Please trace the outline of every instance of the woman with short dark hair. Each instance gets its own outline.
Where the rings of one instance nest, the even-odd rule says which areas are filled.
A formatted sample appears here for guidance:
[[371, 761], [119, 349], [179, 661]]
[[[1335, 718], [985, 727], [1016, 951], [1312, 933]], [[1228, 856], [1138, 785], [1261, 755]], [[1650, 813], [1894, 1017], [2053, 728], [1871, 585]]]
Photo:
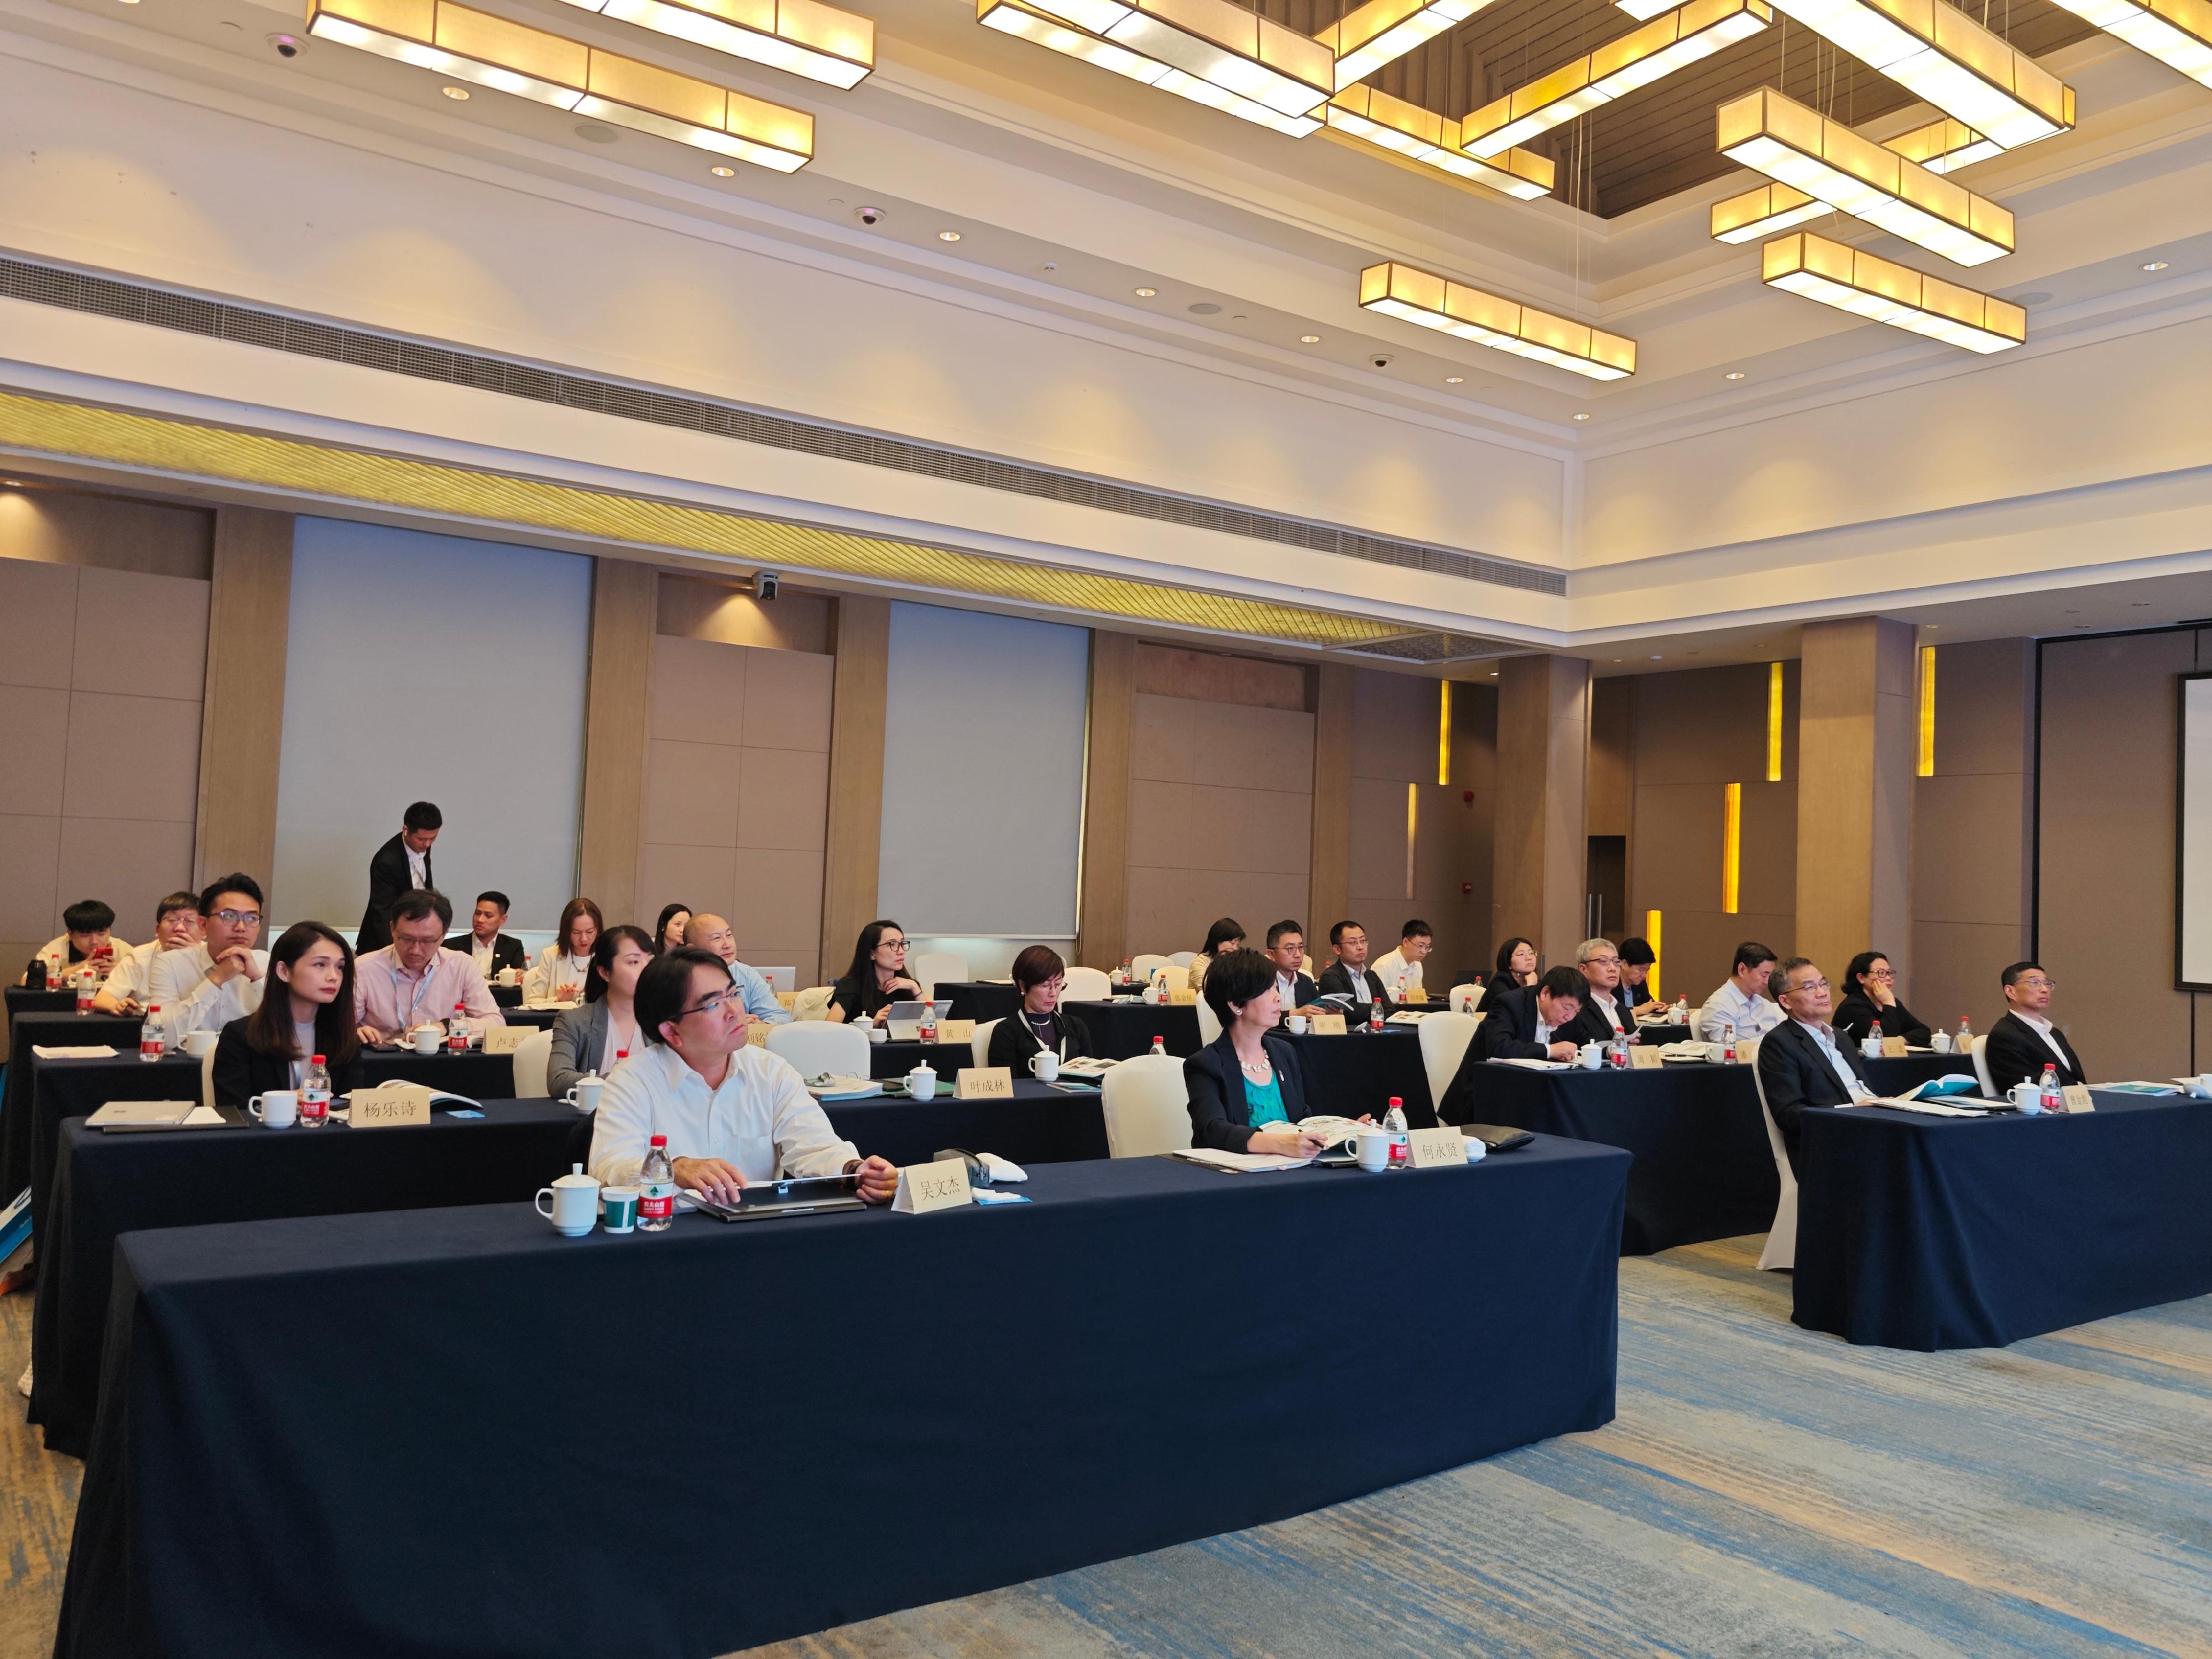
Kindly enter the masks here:
[[1085, 1024], [1060, 1006], [1065, 984], [1066, 963], [1060, 954], [1047, 945], [1036, 945], [1026, 948], [1016, 957], [1010, 971], [1023, 1000], [1016, 1011], [996, 1022], [987, 1049], [987, 1065], [1008, 1067], [1018, 1075], [1026, 1073], [1032, 1057], [1048, 1048], [1062, 1060], [1092, 1055], [1090, 1035]]
[[213, 1059], [210, 1082], [216, 1103], [241, 1109], [253, 1095], [295, 1089], [313, 1055], [323, 1055], [335, 1094], [349, 1091], [361, 1044], [356, 1021], [355, 955], [340, 933], [319, 921], [301, 921], [289, 927], [270, 949], [263, 997], [253, 1012], [223, 1025]]
[[1911, 1046], [1928, 1046], [1931, 1035], [1930, 1028], [1911, 1012], [1894, 994], [1894, 973], [1888, 958], [1878, 951], [1863, 951], [1851, 959], [1844, 976], [1842, 999], [1831, 1018], [1832, 1029], [1846, 1035], [1855, 1042], [1863, 1042], [1878, 1022], [1885, 1038], [1901, 1037]]
[[1220, 954], [1209, 969], [1203, 994], [1222, 1025], [1221, 1036], [1182, 1062], [1194, 1147], [1310, 1158], [1323, 1149], [1322, 1139], [1299, 1132], [1296, 1126], [1308, 1111], [1300, 1070], [1291, 1042], [1274, 1030], [1281, 1016], [1275, 963], [1262, 952], [1238, 949]]

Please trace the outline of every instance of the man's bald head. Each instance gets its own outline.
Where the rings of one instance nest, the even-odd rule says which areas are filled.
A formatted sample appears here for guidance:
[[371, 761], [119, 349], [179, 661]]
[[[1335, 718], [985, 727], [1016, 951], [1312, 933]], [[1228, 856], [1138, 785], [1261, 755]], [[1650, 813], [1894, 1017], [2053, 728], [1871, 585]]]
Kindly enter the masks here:
[[734, 936], [729, 922], [724, 918], [710, 913], [694, 913], [686, 924], [684, 936], [686, 945], [711, 951], [727, 962], [733, 963], [736, 959]]

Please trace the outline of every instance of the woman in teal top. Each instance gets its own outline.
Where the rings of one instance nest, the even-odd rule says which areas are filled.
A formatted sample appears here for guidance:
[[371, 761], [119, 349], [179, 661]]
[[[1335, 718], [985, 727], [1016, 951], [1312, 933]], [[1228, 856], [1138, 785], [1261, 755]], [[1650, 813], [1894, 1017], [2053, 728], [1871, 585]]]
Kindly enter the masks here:
[[1194, 1146], [1310, 1158], [1323, 1149], [1320, 1138], [1299, 1133], [1293, 1125], [1309, 1112], [1294, 1048], [1276, 1030], [1280, 1007], [1274, 963], [1262, 952], [1237, 949], [1213, 958], [1201, 992], [1222, 1023], [1221, 1037], [1183, 1061]]

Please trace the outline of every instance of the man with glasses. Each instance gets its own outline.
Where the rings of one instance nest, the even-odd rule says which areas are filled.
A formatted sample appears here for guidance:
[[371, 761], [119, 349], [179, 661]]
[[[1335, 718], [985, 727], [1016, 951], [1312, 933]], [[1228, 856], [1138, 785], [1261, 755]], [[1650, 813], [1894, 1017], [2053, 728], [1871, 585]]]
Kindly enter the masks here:
[[871, 1203], [888, 1203], [896, 1194], [898, 1170], [879, 1156], [862, 1158], [852, 1144], [840, 1138], [790, 1062], [747, 1042], [748, 1017], [727, 963], [711, 951], [686, 945], [655, 958], [641, 972], [633, 999], [643, 1048], [609, 1078], [595, 1116], [588, 1169], [605, 1185], [634, 1185], [653, 1135], [665, 1135], [676, 1185], [723, 1203], [734, 1203], [746, 1185], [787, 1177], [846, 1175], [855, 1177], [860, 1197]]
[[1809, 959], [1792, 956], [1772, 969], [1768, 993], [1785, 1018], [1760, 1039], [1756, 1062], [1765, 1103], [1781, 1135], [1793, 1172], [1796, 1170], [1801, 1116], [1807, 1108], [1846, 1105], [1875, 1097], [1854, 1046], [1839, 1039], [1830, 1022], [1833, 996], [1829, 981]]
[[1638, 1032], [1631, 1001], [1621, 986], [1623, 960], [1610, 941], [1602, 939], [1586, 939], [1577, 947], [1577, 965], [1588, 983], [1588, 993], [1578, 1016], [1561, 1032], [1562, 1037], [1577, 1044], [1608, 1042], [1618, 1036], [1635, 1042]]
[[728, 966], [747, 1014], [754, 1019], [769, 1024], [792, 1022], [793, 1012], [783, 1006], [768, 981], [757, 971], [738, 961], [733, 930], [726, 919], [709, 913], [693, 914], [684, 930], [685, 945], [713, 952]]
[[2086, 1082], [2083, 1066], [2065, 1036], [2049, 1020], [2048, 1011], [2056, 984], [2039, 963], [2021, 962], [2005, 968], [2000, 980], [2008, 1010], [1990, 1030], [1984, 1055], [1995, 1088], [2001, 1095], [2021, 1081], [2039, 1079], [2045, 1066], [2055, 1066], [2062, 1087]]
[[143, 1013], [153, 962], [163, 953], [185, 949], [200, 941], [202, 928], [198, 894], [179, 890], [163, 898], [158, 906], [155, 939], [121, 957], [94, 1000], [95, 1012], [109, 1014]]
[[374, 1046], [404, 1042], [411, 1031], [425, 1025], [441, 1028], [458, 1006], [471, 1031], [480, 1031], [505, 1023], [471, 957], [443, 945], [451, 918], [450, 901], [434, 890], [414, 890], [401, 895], [386, 913], [391, 944], [356, 957], [355, 983], [355, 1017], [362, 1042]]
[[253, 948], [262, 923], [263, 895], [256, 881], [241, 872], [234, 872], [208, 885], [199, 898], [204, 934], [199, 944], [161, 953], [152, 964], [144, 1000], [149, 1006], [160, 1006], [175, 1038], [197, 1030], [216, 1030], [255, 1011], [262, 999], [269, 952]]

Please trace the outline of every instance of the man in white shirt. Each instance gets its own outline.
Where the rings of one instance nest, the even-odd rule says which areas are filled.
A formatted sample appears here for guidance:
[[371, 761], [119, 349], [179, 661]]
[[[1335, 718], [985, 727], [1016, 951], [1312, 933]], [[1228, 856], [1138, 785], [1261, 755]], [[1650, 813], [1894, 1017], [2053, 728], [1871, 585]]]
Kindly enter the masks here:
[[1849, 1105], [1875, 1097], [1855, 1044], [1839, 1041], [1832, 1025], [1832, 993], [1829, 981], [1808, 958], [1792, 957], [1773, 968], [1770, 978], [1771, 994], [1787, 1018], [1760, 1039], [1756, 1064], [1765, 1104], [1784, 1143], [1785, 1154], [1795, 1170], [1802, 1112], [1808, 1108]]
[[187, 948], [201, 940], [202, 927], [198, 894], [180, 890], [166, 896], [158, 905], [155, 939], [122, 956], [94, 1000], [95, 1012], [111, 1014], [134, 1014], [144, 1012], [153, 961], [163, 952]]
[[269, 952], [253, 948], [263, 919], [263, 895], [256, 881], [240, 872], [211, 883], [199, 898], [205, 936], [200, 944], [160, 954], [152, 964], [145, 1001], [162, 1007], [172, 1033], [179, 1038], [198, 1030], [219, 1030], [227, 1023], [252, 1012], [261, 1002]]
[[1996, 1023], [1988, 1035], [1984, 1054], [1994, 1085], [2001, 1094], [2021, 1081], [2039, 1080], [2045, 1066], [2054, 1067], [2061, 1087], [2087, 1082], [2082, 1065], [2064, 1034], [2047, 1017], [2056, 983], [2039, 963], [2023, 962], [2007, 966], [2000, 978], [2008, 1012]]
[[1382, 981], [1390, 1000], [1404, 1004], [1413, 992], [1423, 990], [1423, 963], [1433, 949], [1432, 928], [1424, 920], [1408, 920], [1401, 927], [1400, 946], [1373, 963], [1373, 971]]
[[839, 1137], [793, 1066], [769, 1050], [747, 1044], [748, 1018], [727, 963], [708, 951], [686, 945], [654, 959], [641, 972], [633, 997], [639, 1031], [647, 1045], [607, 1079], [595, 1118], [588, 1168], [604, 1185], [634, 1185], [653, 1135], [665, 1135], [677, 1186], [729, 1204], [749, 1185], [789, 1176], [854, 1176], [860, 1197], [870, 1203], [886, 1203], [896, 1195], [898, 1169], [879, 1157], [861, 1158], [854, 1146]]
[[752, 1019], [772, 1024], [789, 1023], [794, 1018], [791, 1011], [784, 1007], [766, 979], [750, 966], [738, 961], [733, 930], [726, 919], [709, 913], [695, 914], [685, 925], [685, 945], [711, 951], [726, 964], [740, 992], [745, 1012]]
[[1695, 1020], [1698, 1038], [1708, 1042], [1722, 1042], [1723, 1023], [1732, 1026], [1737, 1038], [1754, 1038], [1776, 1027], [1783, 1018], [1781, 1008], [1765, 995], [1776, 954], [1758, 942], [1746, 941], [1735, 947], [1732, 975], [1705, 1000]]
[[46, 963], [47, 987], [58, 990], [71, 983], [88, 963], [97, 983], [104, 983], [120, 959], [133, 948], [111, 936], [115, 918], [112, 908], [101, 901], [88, 898], [70, 904], [63, 910], [64, 933], [41, 947], [33, 958]]

